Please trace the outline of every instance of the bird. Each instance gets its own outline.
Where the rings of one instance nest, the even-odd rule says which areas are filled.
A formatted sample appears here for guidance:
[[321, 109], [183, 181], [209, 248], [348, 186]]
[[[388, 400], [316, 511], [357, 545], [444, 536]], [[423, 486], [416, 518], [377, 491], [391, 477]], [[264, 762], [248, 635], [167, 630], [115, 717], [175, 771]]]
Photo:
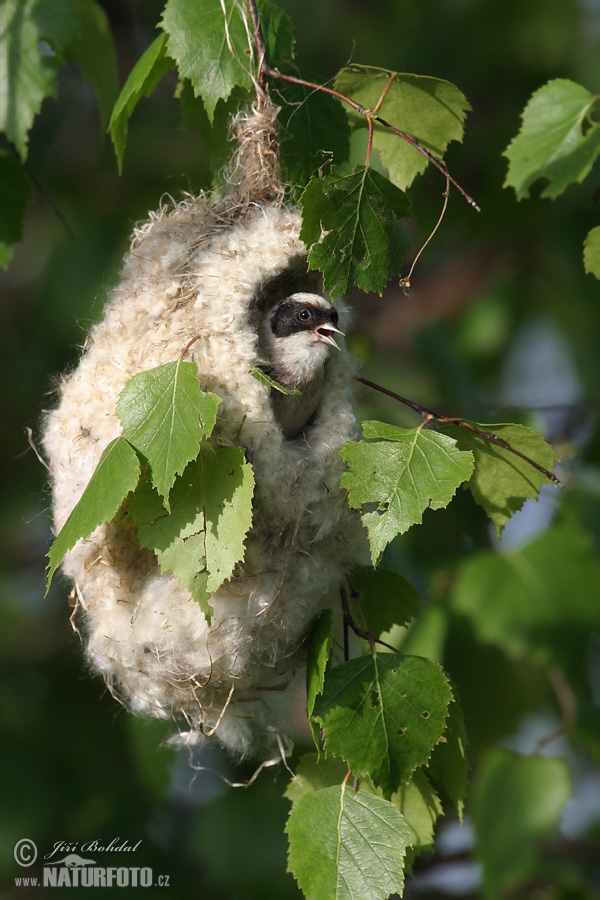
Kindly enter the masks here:
[[271, 387], [271, 400], [275, 416], [286, 439], [293, 440], [302, 436], [318, 408], [325, 375], [325, 366], [331, 348], [340, 349], [332, 334], [345, 335], [338, 327], [338, 312], [329, 300], [318, 294], [298, 292], [281, 299], [265, 313], [260, 327], [259, 338], [261, 349], [268, 362], [268, 373], [272, 379], [288, 391], [301, 392], [292, 394], [282, 392], [275, 387]]

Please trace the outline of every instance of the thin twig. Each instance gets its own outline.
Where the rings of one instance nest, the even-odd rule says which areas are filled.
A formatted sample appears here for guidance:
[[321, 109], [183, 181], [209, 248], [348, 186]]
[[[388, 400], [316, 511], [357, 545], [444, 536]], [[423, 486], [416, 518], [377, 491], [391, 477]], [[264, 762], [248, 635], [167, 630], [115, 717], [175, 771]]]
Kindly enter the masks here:
[[395, 654], [399, 651], [392, 646], [374, 636], [369, 630], [361, 628], [356, 622], [353, 617], [349, 607], [347, 595], [344, 587], [340, 585], [340, 592], [343, 614], [345, 660], [348, 661], [349, 655], [347, 652], [347, 636], [349, 627], [360, 638], [368, 642], [371, 650], [373, 652], [376, 644], [383, 646]]
[[474, 210], [481, 213], [481, 209], [476, 202], [461, 186], [450, 174], [444, 161], [437, 157], [423, 146], [414, 136], [408, 133], [401, 131], [379, 116], [373, 116], [374, 120], [401, 139], [407, 142], [428, 159], [456, 188]]
[[419, 404], [365, 378], [357, 376], [357, 381], [394, 399], [413, 410], [424, 418], [424, 427], [433, 422], [443, 425], [454, 425], [482, 437], [523, 460], [542, 474], [550, 481], [557, 485], [562, 486], [560, 479], [555, 475], [493, 433], [480, 428], [459, 417], [449, 417], [434, 412], [424, 407]]
[[[401, 139], [407, 142], [418, 152], [427, 158], [459, 192], [478, 213], [481, 209], [475, 201], [450, 174], [445, 163], [424, 147], [415, 136], [400, 130], [378, 115], [380, 109], [395, 77], [395, 73], [388, 81], [374, 110], [368, 108], [333, 88], [306, 80], [290, 74], [283, 73], [271, 66], [266, 57], [266, 50], [255, 0], [247, 0], [253, 27], [259, 62], [258, 83], [262, 90], [267, 77], [290, 83], [316, 91], [326, 93], [350, 107], [360, 115], [367, 119], [369, 131], [369, 143], [371, 148], [373, 136], [373, 122], [375, 122]], [[369, 161], [370, 151], [368, 151], [366, 165]]]
[[46, 189], [40, 181], [27, 161], [22, 164], [24, 170], [32, 183], [41, 196], [48, 205], [58, 221], [63, 228], [66, 235], [69, 240], [74, 240], [75, 236], [64, 213], [62, 212]]
[[425, 241], [416, 255], [411, 265], [410, 270], [407, 276], [400, 279], [400, 286], [406, 288], [410, 288], [412, 275], [420, 257], [438, 230], [442, 222], [446, 212], [450, 193], [450, 180], [448, 176], [446, 178], [446, 188], [443, 194], [444, 200], [442, 209], [437, 221], [433, 229]]
[[478, 212], [482, 210], [475, 201], [450, 174], [445, 163], [424, 147], [415, 136], [400, 130], [356, 101], [336, 90], [327, 86], [319, 84], [281, 72], [265, 62], [263, 66], [263, 70], [266, 76], [291, 83], [328, 94], [349, 106], [362, 116], [366, 118], [368, 122], [373, 121], [380, 125], [401, 139], [409, 143], [413, 148], [424, 156], [451, 182], [472, 208]]

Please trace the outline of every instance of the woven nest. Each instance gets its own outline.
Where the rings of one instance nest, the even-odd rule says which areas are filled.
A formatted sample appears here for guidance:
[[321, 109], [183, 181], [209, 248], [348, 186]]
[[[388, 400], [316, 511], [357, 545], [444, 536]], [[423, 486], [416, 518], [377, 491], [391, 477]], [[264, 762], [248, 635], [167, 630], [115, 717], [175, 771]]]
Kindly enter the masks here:
[[276, 109], [266, 102], [235, 120], [238, 146], [222, 195], [200, 194], [154, 212], [135, 230], [119, 283], [109, 296], [102, 319], [90, 332], [78, 367], [62, 381], [58, 407], [47, 415], [43, 439], [51, 470], [55, 531], [59, 530], [82, 494], [106, 445], [121, 432], [114, 408], [122, 388], [134, 374], [176, 359], [192, 337], [199, 336], [186, 357], [197, 364], [201, 387], [223, 398], [212, 440], [219, 446], [243, 446], [255, 472], [253, 524], [246, 541], [245, 556], [230, 579], [210, 599], [214, 614], [210, 628], [200, 607], [173, 576], [161, 573], [153, 553], [140, 549], [135, 529], [125, 515], [100, 527], [68, 553], [61, 568], [73, 582], [90, 665], [103, 675], [112, 692], [135, 713], [173, 719], [182, 740], [195, 743], [208, 733], [238, 756], [272, 753], [275, 743], [288, 748], [299, 729], [295, 719], [303, 691], [306, 636], [319, 610], [335, 602], [345, 574], [363, 550], [360, 528], [339, 485], [342, 464], [337, 452], [356, 432], [351, 393], [354, 364], [345, 349], [329, 356], [321, 402], [314, 422], [303, 440], [286, 441], [274, 416], [268, 387], [251, 376], [258, 354], [257, 326], [270, 305], [295, 290], [315, 290], [313, 275], [307, 273], [305, 248], [299, 238], [300, 219], [297, 209], [287, 203], [280, 178], [276, 137]]

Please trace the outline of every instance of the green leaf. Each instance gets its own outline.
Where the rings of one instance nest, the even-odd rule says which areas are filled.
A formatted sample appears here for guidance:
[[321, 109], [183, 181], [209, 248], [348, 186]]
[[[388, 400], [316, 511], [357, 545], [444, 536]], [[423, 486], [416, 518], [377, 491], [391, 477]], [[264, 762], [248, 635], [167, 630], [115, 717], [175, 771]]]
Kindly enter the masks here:
[[554, 198], [565, 190], [570, 183], [582, 181], [589, 172], [600, 150], [600, 124], [589, 124], [589, 116], [597, 97], [578, 84], [566, 79], [555, 79], [536, 91], [530, 99], [523, 112], [521, 129], [503, 154], [510, 160], [505, 186], [513, 186], [519, 199], [529, 196], [529, 186], [539, 178], [545, 178], [549, 182], [542, 193], [542, 197]]
[[585, 668], [584, 651], [589, 635], [598, 626], [598, 598], [600, 594], [600, 565], [586, 537], [565, 527], [554, 527], [523, 548], [500, 554], [482, 552], [467, 559], [459, 570], [451, 595], [452, 607], [469, 618], [481, 640], [499, 647], [510, 656], [534, 661], [542, 665], [561, 666], [571, 672], [572, 677], [581, 677]]
[[319, 748], [318, 738], [319, 734], [319, 728], [312, 719], [316, 697], [322, 694], [326, 668], [333, 643], [333, 614], [331, 609], [326, 609], [320, 615], [315, 622], [309, 639], [306, 668], [307, 686], [307, 711], [315, 745]]
[[[411, 846], [420, 852], [433, 844], [435, 824], [442, 812], [442, 807], [439, 798], [422, 770], [417, 770], [411, 780], [405, 784], [391, 797], [391, 801], [402, 814], [411, 835]], [[285, 795], [294, 805], [304, 796], [327, 787], [341, 784], [347, 775], [348, 767], [341, 759], [335, 757], [327, 758], [314, 753], [309, 753], [302, 756], [295, 767], [295, 774], [286, 788]], [[360, 779], [360, 791], [381, 795], [367, 776]]]
[[295, 44], [294, 25], [290, 16], [278, 7], [266, 0], [258, 0], [257, 4], [267, 58], [272, 66], [280, 66], [282, 62], [292, 60], [295, 53]]
[[248, 35], [238, 4], [231, 0], [175, 0], [167, 0], [161, 24], [168, 37], [168, 53], [175, 61], [181, 77], [190, 79], [195, 95], [202, 97], [209, 121], [213, 122], [216, 104], [221, 99], [226, 100], [237, 85], [250, 90], [252, 85]]
[[[344, 781], [348, 772], [348, 767], [341, 759], [333, 757], [327, 758], [317, 753], [312, 752], [303, 754], [296, 765], [294, 773], [283, 795], [295, 805], [302, 797], [324, 788], [339, 785]], [[361, 790], [364, 784], [361, 780]]]
[[342, 756], [355, 776], [368, 775], [388, 798], [409, 778], [417, 767], [425, 764], [444, 730], [446, 717], [452, 694], [446, 677], [438, 664], [423, 658], [384, 653], [370, 655], [349, 661], [333, 668], [326, 675], [323, 693], [315, 701], [314, 716], [323, 726], [326, 755]]
[[348, 159], [350, 148], [350, 131], [348, 121], [340, 102], [327, 94], [290, 83], [283, 83], [273, 91], [275, 101], [282, 105], [278, 118], [280, 129], [280, 148], [283, 166], [289, 182], [303, 188], [318, 169], [330, 161], [340, 164]]
[[289, 840], [288, 870], [294, 875], [307, 900], [324, 900], [329, 897], [338, 900], [381, 900], [393, 893], [402, 894], [404, 883], [404, 861], [406, 849], [410, 842], [410, 834], [401, 814], [393, 804], [375, 795], [341, 786], [334, 786], [304, 796], [293, 807], [286, 828]]
[[483, 886], [485, 900], [499, 900], [507, 895], [523, 881], [535, 882], [535, 865], [542, 842], [556, 834], [561, 813], [571, 794], [571, 779], [567, 763], [563, 759], [535, 756], [522, 756], [508, 750], [496, 749], [485, 759], [474, 786], [472, 812], [476, 836], [476, 853], [483, 866]]
[[290, 395], [298, 398], [302, 396], [301, 391], [288, 388], [271, 378], [269, 374], [262, 367], [255, 367], [250, 374], [262, 384], [270, 387], [285, 395]]
[[120, 395], [116, 409], [123, 426], [123, 435], [150, 463], [152, 484], [164, 499], [166, 508], [169, 509], [169, 494], [175, 478], [198, 453], [199, 442], [210, 435], [214, 427], [220, 398], [213, 394], [202, 392], [198, 382], [196, 364], [177, 360], [136, 375], [127, 382]]
[[[443, 157], [449, 142], [462, 140], [466, 113], [470, 107], [464, 95], [454, 84], [437, 78], [394, 72], [368, 66], [352, 65], [339, 71], [334, 83], [337, 90], [359, 103], [367, 109], [374, 110], [384, 96], [377, 114], [395, 128], [414, 137], [428, 150], [439, 158]], [[410, 186], [416, 176], [424, 171], [428, 163], [427, 158], [408, 143], [379, 124], [375, 122], [373, 148], [377, 151], [391, 181], [403, 190]], [[348, 115], [353, 128], [368, 126], [365, 117], [348, 108]]]
[[21, 240], [24, 215], [30, 199], [30, 185], [23, 169], [16, 158], [11, 154], [0, 149], [0, 208], [2, 212], [0, 219], [0, 268], [6, 268], [12, 256], [14, 245]]
[[[251, 54], [250, 39], [251, 25], [243, 14], [241, 5], [233, 0], [167, 0], [161, 24], [168, 36], [168, 53], [176, 62], [180, 76], [190, 80], [196, 96], [202, 98], [210, 122], [213, 122], [215, 109], [219, 100], [226, 100], [237, 86], [250, 90], [257, 65]], [[267, 57], [272, 65], [276, 65], [282, 58], [292, 58], [294, 48], [293, 27], [288, 15], [264, 0], [258, 4], [265, 42]]]
[[418, 616], [421, 599], [415, 588], [398, 573], [380, 567], [376, 569], [366, 566], [360, 566], [353, 570], [350, 578], [353, 590], [359, 595], [355, 602], [360, 611], [357, 621], [366, 623], [366, 628], [376, 637], [396, 625], [404, 626], [412, 619]]
[[244, 542], [252, 521], [252, 498], [254, 483], [251, 465], [244, 460], [244, 448], [223, 448], [216, 450], [203, 446], [197, 459], [191, 462], [176, 480], [171, 493], [171, 512], [164, 511], [160, 497], [148, 485], [137, 492], [128, 511], [138, 528], [141, 545], [155, 551], [161, 570], [173, 574], [201, 606], [210, 622], [211, 610], [207, 602], [211, 593], [217, 590], [233, 573], [235, 566], [244, 556]]
[[391, 277], [400, 274], [404, 258], [410, 247], [410, 240], [398, 218], [410, 215], [410, 206], [407, 196], [379, 173], [359, 165], [349, 174], [336, 167], [322, 179], [314, 178], [309, 182], [300, 199], [303, 212], [303, 222], [300, 236], [309, 250], [308, 259], [310, 268], [323, 272], [324, 289], [334, 295], [345, 293], [355, 284], [363, 291], [373, 291], [380, 294]]
[[587, 235], [584, 242], [584, 268], [587, 274], [593, 274], [596, 278], [600, 279], [600, 226], [595, 226]]
[[105, 12], [95, 0], [70, 0], [79, 25], [78, 33], [65, 47], [63, 53], [65, 59], [79, 64], [85, 76], [94, 89], [98, 101], [102, 130], [106, 129], [118, 92], [118, 74], [116, 53], [108, 19]]
[[54, 573], [62, 561], [65, 555], [80, 539], [88, 537], [99, 525], [114, 518], [127, 495], [134, 490], [138, 482], [140, 473], [140, 463], [136, 452], [121, 435], [112, 441], [105, 449], [91, 478], [80, 499], [73, 509], [51, 547], [48, 556], [49, 561], [46, 590], [46, 594]]
[[442, 806], [438, 796], [422, 770], [417, 770], [411, 781], [401, 786], [400, 790], [390, 799], [398, 808], [406, 822], [411, 836], [411, 847], [418, 852], [429, 849], [433, 846], [437, 819], [443, 812]]
[[[0, 70], [2, 74], [2, 86], [0, 90], [0, 129], [16, 147], [22, 160], [27, 156], [28, 133], [45, 97], [56, 95], [56, 76], [61, 64], [56, 54], [73, 39], [77, 31], [78, 23], [69, 0], [8, 0], [0, 5]], [[49, 49], [40, 46], [40, 42], [45, 42]]]
[[[474, 470], [468, 485], [475, 499], [485, 510], [495, 527], [496, 533], [500, 536], [506, 523], [524, 505], [526, 498], [537, 499], [541, 485], [552, 483], [548, 477], [527, 462], [509, 451], [487, 439], [457, 426], [443, 426], [445, 430], [455, 439], [459, 448], [473, 452]], [[554, 450], [538, 432], [517, 424], [483, 425], [476, 423], [468, 423], [477, 428], [490, 432], [546, 469], [551, 472], [558, 458]]]
[[459, 450], [453, 438], [423, 428], [405, 429], [373, 421], [364, 421], [363, 426], [365, 441], [347, 443], [339, 453], [350, 468], [342, 477], [341, 485], [349, 491], [349, 505], [354, 509], [377, 503], [376, 511], [363, 512], [362, 520], [368, 532], [373, 564], [377, 562], [386, 546], [396, 535], [404, 533], [413, 525], [421, 522], [424, 510], [428, 508], [437, 509], [447, 506], [459, 485], [471, 477], [474, 465], [472, 453]]
[[174, 62], [166, 55], [167, 37], [164, 33], [157, 37], [140, 58], [130, 73], [120, 93], [111, 116], [109, 124], [109, 130], [115, 151], [119, 173], [122, 172], [124, 154], [127, 138], [129, 120], [140, 99], [149, 96], [166, 73], [174, 68]]
[[463, 815], [468, 778], [467, 739], [463, 713], [456, 689], [452, 685], [453, 699], [450, 703], [446, 728], [440, 741], [434, 748], [427, 767], [428, 773], [440, 791], [456, 808], [461, 822]]
[[[402, 814], [411, 835], [411, 845], [417, 852], [428, 848], [433, 844], [435, 824], [442, 811], [442, 807], [439, 798], [422, 770], [417, 770], [411, 780], [405, 784], [391, 797], [391, 801]], [[346, 777], [349, 768], [341, 759], [320, 757], [315, 753], [309, 753], [302, 756], [295, 767], [295, 774], [286, 788], [285, 795], [294, 805], [304, 796], [327, 787], [339, 786]], [[368, 777], [362, 777], [360, 781], [360, 791], [382, 796]]]

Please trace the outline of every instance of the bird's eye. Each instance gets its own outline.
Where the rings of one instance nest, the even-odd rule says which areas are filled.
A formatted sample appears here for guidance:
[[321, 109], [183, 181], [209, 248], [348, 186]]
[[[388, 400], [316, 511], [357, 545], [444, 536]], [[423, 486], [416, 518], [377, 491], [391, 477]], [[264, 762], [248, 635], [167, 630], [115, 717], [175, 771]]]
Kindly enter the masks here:
[[311, 318], [311, 314], [309, 310], [305, 309], [303, 309], [298, 312], [299, 319], [305, 322], [309, 320]]

